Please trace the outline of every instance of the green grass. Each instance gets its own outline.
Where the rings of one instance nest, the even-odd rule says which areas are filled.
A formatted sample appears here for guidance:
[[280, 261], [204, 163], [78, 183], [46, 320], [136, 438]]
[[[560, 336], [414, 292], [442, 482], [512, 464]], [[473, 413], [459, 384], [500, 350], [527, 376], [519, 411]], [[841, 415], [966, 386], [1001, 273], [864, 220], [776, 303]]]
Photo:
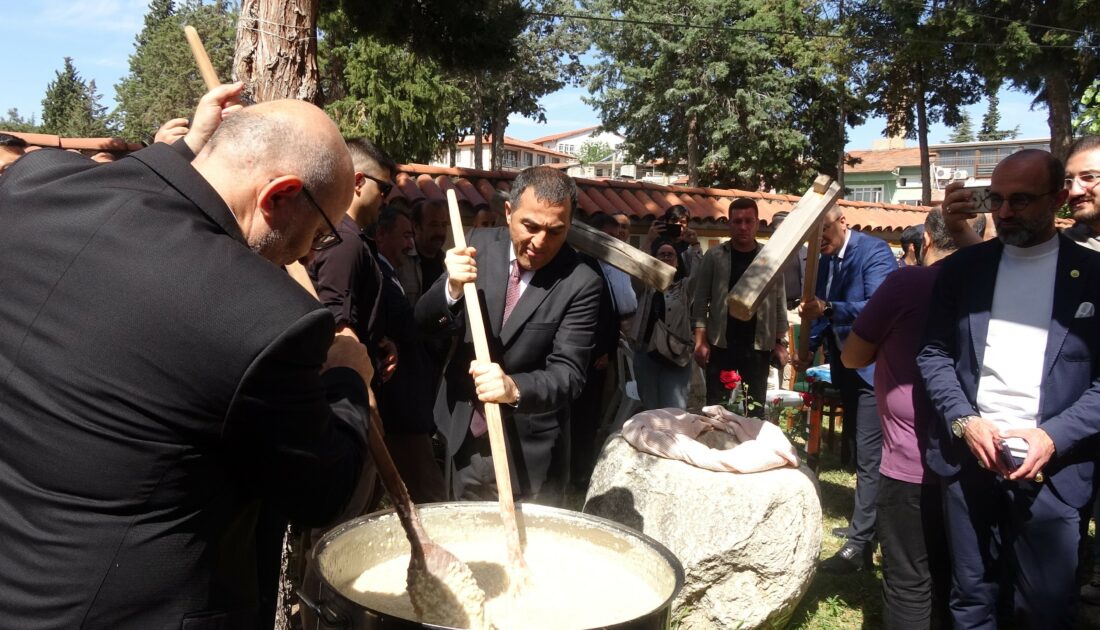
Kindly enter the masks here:
[[[874, 572], [863, 571], [846, 575], [832, 575], [818, 572], [791, 619], [790, 628], [802, 630], [837, 630], [881, 627], [881, 574], [876, 553], [876, 567]], [[833, 528], [846, 526], [853, 507], [855, 475], [841, 469], [837, 455], [827, 449], [822, 455], [819, 468], [819, 482], [823, 514], [821, 559], [829, 557], [839, 550], [844, 541], [831, 534]]]

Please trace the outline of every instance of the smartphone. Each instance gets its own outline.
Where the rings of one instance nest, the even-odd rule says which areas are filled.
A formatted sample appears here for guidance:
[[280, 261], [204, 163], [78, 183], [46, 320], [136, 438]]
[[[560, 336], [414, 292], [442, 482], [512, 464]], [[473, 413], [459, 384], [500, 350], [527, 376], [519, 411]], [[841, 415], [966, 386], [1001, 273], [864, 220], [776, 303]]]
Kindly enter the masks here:
[[1014, 471], [1019, 467], [1006, 440], [1000, 440], [998, 443], [998, 448], [1001, 461], [1007, 470]]
[[964, 187], [962, 190], [971, 194], [971, 200], [975, 205], [975, 209], [968, 211], [975, 214], [980, 213], [990, 212], [987, 201], [990, 192], [988, 187], [984, 186], [975, 186], [973, 187]]

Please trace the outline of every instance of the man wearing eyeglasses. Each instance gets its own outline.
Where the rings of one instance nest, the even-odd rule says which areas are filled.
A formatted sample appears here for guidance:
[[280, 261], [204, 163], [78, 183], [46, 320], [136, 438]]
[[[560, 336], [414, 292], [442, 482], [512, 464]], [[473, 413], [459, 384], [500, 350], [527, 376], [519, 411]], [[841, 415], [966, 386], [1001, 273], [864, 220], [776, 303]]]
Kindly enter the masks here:
[[[1023, 150], [1004, 159], [993, 172], [987, 198], [999, 239], [964, 248], [944, 262], [933, 293], [925, 339], [916, 361], [939, 417], [932, 422], [925, 459], [943, 485], [945, 519], [954, 568], [950, 609], [957, 627], [995, 627], [1001, 585], [1012, 585], [1014, 616], [1023, 627], [1069, 628], [1075, 617], [1080, 512], [1090, 499], [1100, 421], [1100, 335], [1095, 304], [1100, 303], [1100, 254], [1076, 245], [1055, 230], [1055, 214], [1067, 198], [1062, 163], [1044, 150]], [[965, 191], [953, 190], [945, 197], [945, 209], [974, 206]]]
[[257, 558], [270, 550], [257, 540], [258, 513], [265, 507], [307, 526], [331, 523], [358, 511], [355, 489], [370, 461], [366, 454], [367, 393], [363, 383], [372, 377], [370, 359], [360, 345], [334, 334], [333, 318], [280, 268], [332, 242], [332, 227], [351, 197], [351, 163], [336, 126], [315, 106], [299, 101], [272, 101], [241, 110], [227, 105], [244, 88], [240, 83], [216, 88], [202, 98], [188, 134], [172, 145], [159, 143], [103, 166], [76, 154], [46, 149], [20, 158], [0, 179], [0, 505], [0, 607], [5, 628], [253, 628], [266, 592], [258, 581]]

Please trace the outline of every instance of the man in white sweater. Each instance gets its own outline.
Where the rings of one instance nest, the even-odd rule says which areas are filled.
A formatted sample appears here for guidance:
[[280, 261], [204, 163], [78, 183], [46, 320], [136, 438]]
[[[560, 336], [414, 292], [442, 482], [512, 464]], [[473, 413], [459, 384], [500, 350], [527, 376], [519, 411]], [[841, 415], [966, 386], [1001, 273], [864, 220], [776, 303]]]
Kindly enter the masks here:
[[[992, 213], [999, 239], [965, 248], [944, 262], [933, 295], [925, 341], [917, 361], [939, 417], [932, 424], [925, 460], [942, 481], [947, 535], [952, 552], [953, 576], [950, 606], [956, 627], [996, 628], [999, 599], [1010, 604], [1023, 627], [1070, 627], [1074, 618], [1080, 511], [1091, 497], [1097, 435], [1100, 431], [1100, 330], [1095, 305], [1100, 302], [1100, 254], [1076, 245], [1055, 230], [1054, 215], [1067, 198], [1062, 163], [1045, 151], [1023, 150], [1003, 160], [993, 172], [986, 210]], [[953, 188], [943, 202], [948, 213], [956, 204], [971, 207], [968, 193]], [[1002, 586], [1012, 586], [1012, 593], [1001, 593]]]

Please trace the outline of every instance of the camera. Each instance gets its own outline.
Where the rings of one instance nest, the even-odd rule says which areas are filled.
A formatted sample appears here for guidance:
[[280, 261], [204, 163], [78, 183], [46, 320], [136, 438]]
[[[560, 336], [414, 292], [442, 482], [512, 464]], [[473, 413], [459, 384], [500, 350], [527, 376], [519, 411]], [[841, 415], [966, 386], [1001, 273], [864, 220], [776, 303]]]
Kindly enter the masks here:
[[668, 223], [661, 223], [658, 229], [659, 233], [665, 238], [673, 240], [678, 239], [682, 233], [682, 226], [677, 223], [670, 224]]

